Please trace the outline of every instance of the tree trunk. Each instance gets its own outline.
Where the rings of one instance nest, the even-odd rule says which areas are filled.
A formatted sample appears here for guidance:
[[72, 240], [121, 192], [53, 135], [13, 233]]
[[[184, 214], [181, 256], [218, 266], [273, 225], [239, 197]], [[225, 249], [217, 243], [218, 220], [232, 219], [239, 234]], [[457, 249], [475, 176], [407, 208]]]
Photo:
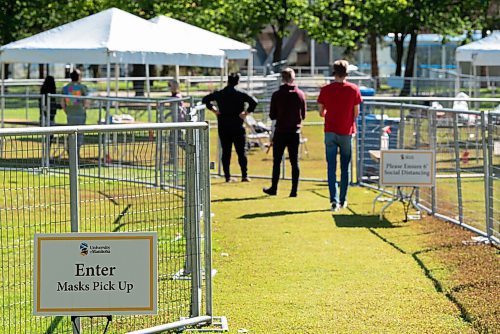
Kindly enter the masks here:
[[276, 63], [282, 60], [282, 54], [283, 38], [276, 33], [274, 36], [275, 38], [275, 48], [273, 54], [273, 63]]
[[[45, 65], [43, 64], [38, 64], [39, 79], [44, 79], [45, 77]], [[29, 75], [30, 67], [29, 65], [28, 68], [28, 79], [30, 75], [30, 73]]]
[[371, 74], [375, 81], [375, 88], [378, 89], [380, 88], [379, 71], [378, 65], [377, 44], [377, 36], [375, 32], [371, 32], [369, 35], [370, 52], [371, 58]]
[[99, 78], [100, 74], [100, 66], [98, 65], [90, 65], [90, 69], [94, 78]]
[[[418, 32], [412, 32], [408, 49], [405, 72], [404, 75], [405, 78], [410, 78], [414, 76], [414, 63], [416, 51]], [[409, 96], [411, 92], [411, 79], [407, 80], [405, 79], [403, 88], [401, 92], [400, 96]]]
[[401, 76], [402, 72], [402, 63], [404, 48], [404, 40], [406, 36], [406, 34], [402, 34], [398, 38], [398, 33], [395, 33], [395, 36], [394, 41], [396, 45], [396, 69], [395, 76]]
[[[483, 80], [480, 81], [480, 88], [487, 88], [486, 73], [486, 66], [480, 66], [480, 76]], [[482, 32], [482, 38], [485, 38], [487, 35], [487, 29], [485, 28], [483, 28], [481, 32]]]

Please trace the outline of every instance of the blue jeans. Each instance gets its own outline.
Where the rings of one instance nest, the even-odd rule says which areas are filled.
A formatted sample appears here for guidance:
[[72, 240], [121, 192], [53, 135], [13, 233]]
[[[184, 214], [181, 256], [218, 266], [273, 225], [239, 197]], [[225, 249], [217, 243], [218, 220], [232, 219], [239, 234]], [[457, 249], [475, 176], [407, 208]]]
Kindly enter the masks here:
[[[331, 132], [325, 132], [325, 142], [328, 177], [328, 183], [331, 203], [338, 203], [342, 204], [346, 202], [346, 198], [350, 175], [350, 166], [352, 147], [351, 141], [353, 136], [349, 135], [341, 135]], [[337, 198], [337, 179], [336, 175], [337, 161], [337, 152], [340, 151], [340, 168], [341, 172], [340, 183], [340, 194]]]

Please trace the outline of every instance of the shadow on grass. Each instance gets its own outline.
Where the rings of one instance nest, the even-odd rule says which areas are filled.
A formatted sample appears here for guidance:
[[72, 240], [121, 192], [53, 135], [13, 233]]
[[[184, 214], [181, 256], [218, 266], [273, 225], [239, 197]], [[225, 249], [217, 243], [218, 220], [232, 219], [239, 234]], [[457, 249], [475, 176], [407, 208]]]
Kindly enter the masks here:
[[465, 322], [471, 324], [472, 322], [472, 318], [465, 306], [453, 295], [453, 291], [445, 291], [441, 282], [433, 275], [431, 270], [424, 262], [420, 257], [421, 254], [429, 252], [435, 251], [442, 248], [448, 248], [451, 246], [446, 246], [422, 250], [411, 253], [406, 251], [396, 243], [383, 236], [379, 233], [373, 228], [369, 228], [369, 231], [384, 242], [386, 243], [402, 254], [410, 255], [416, 263], [422, 270], [427, 279], [431, 281], [434, 287], [436, 292], [442, 294], [452, 303], [456, 306], [460, 313], [460, 318]]
[[297, 211], [276, 211], [259, 213], [249, 214], [243, 215], [237, 218], [246, 219], [262, 218], [271, 217], [284, 216], [288, 215], [305, 214], [317, 212], [326, 212], [331, 211], [328, 209], [321, 209], [323, 210], [319, 210]]
[[329, 199], [329, 196], [327, 195], [322, 194], [316, 190], [313, 190], [310, 192], [318, 196], [319, 197]]
[[270, 196], [264, 195], [260, 196], [251, 197], [235, 198], [226, 198], [214, 200], [210, 201], [212, 202], [232, 202], [245, 201], [258, 200], [263, 199], [268, 197]]
[[379, 215], [363, 215], [355, 214], [351, 215], [333, 214], [332, 217], [337, 227], [342, 228], [394, 228], [398, 226], [395, 226], [385, 219], [379, 221]]

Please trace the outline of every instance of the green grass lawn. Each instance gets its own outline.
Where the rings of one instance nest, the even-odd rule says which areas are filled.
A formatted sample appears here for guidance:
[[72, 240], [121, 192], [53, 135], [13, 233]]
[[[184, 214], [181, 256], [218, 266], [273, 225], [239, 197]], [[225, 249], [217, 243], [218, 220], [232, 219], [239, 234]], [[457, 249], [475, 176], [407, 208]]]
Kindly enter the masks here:
[[214, 315], [227, 315], [231, 333], [237, 333], [239, 329], [247, 329], [249, 333], [471, 333], [476, 331], [455, 303], [437, 288], [433, 280], [434, 268], [441, 279], [449, 274], [447, 269], [437, 265], [436, 259], [420, 262], [420, 253], [426, 246], [427, 232], [421, 230], [421, 222], [402, 223], [402, 206], [397, 204], [388, 209], [387, 220], [379, 222], [377, 213], [370, 212], [375, 193], [367, 189], [356, 187], [350, 188], [348, 209], [333, 213], [328, 210], [328, 191], [325, 183], [300, 183], [299, 198], [287, 198], [290, 182], [280, 182], [278, 197], [270, 197], [262, 193], [261, 188], [268, 185], [268, 181], [255, 180], [243, 188], [240, 183], [224, 183], [217, 179], [212, 186], [214, 245], [214, 266], [218, 271], [214, 284]]

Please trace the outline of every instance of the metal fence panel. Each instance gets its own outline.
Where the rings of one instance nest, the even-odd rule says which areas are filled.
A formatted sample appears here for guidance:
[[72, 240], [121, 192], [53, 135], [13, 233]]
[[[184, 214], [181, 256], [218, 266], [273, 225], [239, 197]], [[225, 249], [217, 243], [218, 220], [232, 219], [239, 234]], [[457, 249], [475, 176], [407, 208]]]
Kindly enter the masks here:
[[[185, 132], [190, 133], [189, 138], [198, 138], [198, 144], [207, 145], [208, 133], [206, 123], [193, 123], [194, 127], [184, 123], [175, 127], [167, 125], [125, 127], [121, 126], [69, 127], [5, 130], [0, 134], [2, 146], [0, 161], [2, 180], [0, 184], [0, 243], [2, 267], [2, 278], [0, 291], [2, 302], [2, 333], [72, 333], [69, 317], [32, 317], [32, 289], [33, 233], [62, 233], [72, 231], [71, 218], [75, 213], [79, 219], [77, 230], [81, 232], [111, 232], [156, 231], [158, 235], [158, 316], [116, 316], [108, 329], [109, 333], [120, 333], [178, 321], [182, 318], [196, 317], [205, 311], [202, 303], [197, 306], [197, 313], [193, 309], [193, 290], [199, 296], [205, 285], [201, 278], [201, 257], [210, 258], [210, 250], [202, 249], [202, 237], [199, 221], [200, 203], [190, 199], [203, 196], [203, 205], [208, 208], [206, 179], [203, 187], [194, 187], [201, 174], [208, 174], [208, 159], [203, 152], [186, 147]], [[83, 332], [102, 331], [105, 325], [104, 320], [83, 318], [81, 324]], [[71, 138], [76, 139], [74, 150], [83, 143], [76, 158], [78, 175], [71, 175], [68, 149], [72, 147]], [[70, 200], [77, 187], [78, 201]], [[176, 138], [177, 150], [172, 150], [172, 138]], [[196, 301], [202, 302], [201, 297], [196, 297]], [[200, 164], [200, 158], [206, 163]]]

